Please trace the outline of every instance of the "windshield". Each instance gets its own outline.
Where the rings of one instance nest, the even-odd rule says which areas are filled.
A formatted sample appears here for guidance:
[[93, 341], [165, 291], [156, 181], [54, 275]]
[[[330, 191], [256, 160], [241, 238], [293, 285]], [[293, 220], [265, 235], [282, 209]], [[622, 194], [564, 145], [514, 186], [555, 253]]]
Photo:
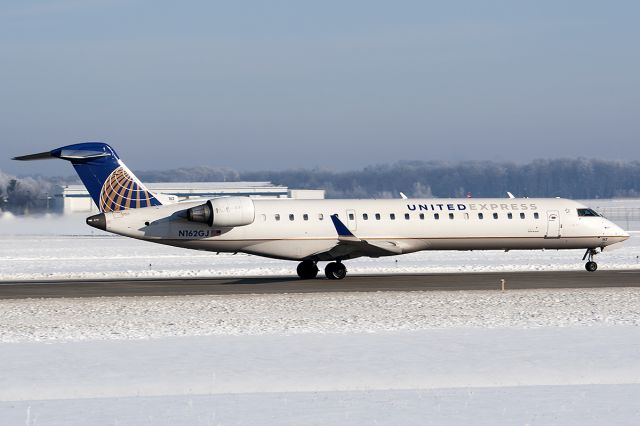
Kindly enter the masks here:
[[577, 209], [578, 215], [580, 217], [599, 217], [600, 215], [598, 213], [591, 209], [587, 208], [579, 208], [581, 209]]

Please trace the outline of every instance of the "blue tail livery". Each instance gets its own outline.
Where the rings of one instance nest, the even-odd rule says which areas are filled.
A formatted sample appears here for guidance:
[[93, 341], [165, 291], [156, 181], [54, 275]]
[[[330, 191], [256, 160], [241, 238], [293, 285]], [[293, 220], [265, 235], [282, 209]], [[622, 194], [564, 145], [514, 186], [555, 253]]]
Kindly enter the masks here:
[[162, 204], [155, 195], [148, 190], [124, 164], [113, 149], [107, 144], [99, 142], [89, 142], [65, 146], [46, 152], [16, 157], [13, 159], [23, 161], [57, 158], [67, 160], [71, 162], [77, 173], [101, 212], [115, 211], [161, 205]]

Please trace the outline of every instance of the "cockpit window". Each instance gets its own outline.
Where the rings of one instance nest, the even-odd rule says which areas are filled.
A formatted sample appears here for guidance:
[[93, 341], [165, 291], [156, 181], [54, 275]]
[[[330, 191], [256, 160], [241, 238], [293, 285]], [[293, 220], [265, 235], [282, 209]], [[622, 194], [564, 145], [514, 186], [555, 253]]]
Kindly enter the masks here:
[[591, 209], [585, 208], [581, 208], [583, 209], [577, 209], [578, 216], [581, 217], [599, 217], [600, 215], [598, 213]]

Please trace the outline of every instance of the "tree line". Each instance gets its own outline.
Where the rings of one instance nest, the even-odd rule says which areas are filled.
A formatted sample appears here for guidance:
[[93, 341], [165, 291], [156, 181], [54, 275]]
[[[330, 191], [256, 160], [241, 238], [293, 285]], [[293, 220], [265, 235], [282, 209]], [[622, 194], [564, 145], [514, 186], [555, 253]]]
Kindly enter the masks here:
[[369, 166], [360, 170], [339, 172], [319, 169], [302, 169], [279, 171], [257, 171], [239, 172], [232, 169], [210, 168], [206, 167], [174, 170], [167, 172], [142, 172], [139, 177], [149, 180], [161, 180], [168, 177], [173, 181], [205, 181], [209, 180], [234, 181], [269, 181], [292, 188], [309, 189], [325, 189], [329, 198], [395, 198], [401, 192], [413, 197], [464, 197], [468, 195], [475, 197], [503, 197], [508, 190], [518, 196], [539, 197], [561, 197], [581, 199], [627, 197], [640, 197], [640, 161], [611, 161], [595, 159], [542, 159], [523, 164], [511, 162], [473, 161], [452, 163], [439, 161], [405, 161], [392, 164]]

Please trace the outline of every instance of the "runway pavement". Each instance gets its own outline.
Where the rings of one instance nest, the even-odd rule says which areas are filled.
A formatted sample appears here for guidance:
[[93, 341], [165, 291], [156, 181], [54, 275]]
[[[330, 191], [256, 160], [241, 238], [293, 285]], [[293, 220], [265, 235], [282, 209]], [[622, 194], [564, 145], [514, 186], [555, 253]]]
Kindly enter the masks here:
[[325, 292], [342, 292], [458, 290], [475, 290], [500, 289], [503, 278], [507, 289], [567, 288], [621, 287], [640, 287], [640, 270], [603, 270], [591, 273], [585, 271], [565, 272], [456, 273], [447, 274], [356, 276], [348, 276], [343, 280], [337, 281], [320, 278], [312, 280], [301, 280], [291, 277], [165, 279], [54, 281], [0, 282], [0, 299], [80, 297], [130, 296], [209, 295]]

